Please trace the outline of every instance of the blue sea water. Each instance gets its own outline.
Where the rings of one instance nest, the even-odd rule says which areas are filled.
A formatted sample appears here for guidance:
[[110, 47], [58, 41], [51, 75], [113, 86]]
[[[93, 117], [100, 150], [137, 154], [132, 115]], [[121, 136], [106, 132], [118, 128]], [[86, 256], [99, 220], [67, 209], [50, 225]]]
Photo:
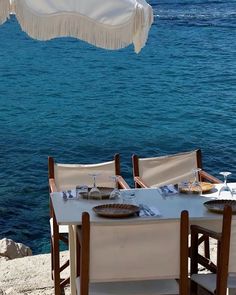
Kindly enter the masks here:
[[0, 215], [0, 238], [7, 237], [24, 243], [30, 246], [35, 254], [49, 252], [49, 223], [47, 168], [47, 156], [51, 155], [61, 162], [68, 162], [92, 163], [110, 160], [114, 153], [120, 153], [122, 174], [132, 186], [131, 154], [136, 153], [142, 157], [162, 155], [199, 148], [203, 151], [204, 168], [215, 176], [222, 170], [232, 171], [231, 181], [236, 181], [236, 12], [236, 1], [174, 0], [150, 1], [156, 17], [146, 46], [138, 56], [133, 51], [133, 46], [117, 51], [108, 51], [96, 48], [85, 43], [71, 38], [64, 38], [43, 42], [33, 40], [20, 30], [18, 23], [14, 17], [0, 27]]

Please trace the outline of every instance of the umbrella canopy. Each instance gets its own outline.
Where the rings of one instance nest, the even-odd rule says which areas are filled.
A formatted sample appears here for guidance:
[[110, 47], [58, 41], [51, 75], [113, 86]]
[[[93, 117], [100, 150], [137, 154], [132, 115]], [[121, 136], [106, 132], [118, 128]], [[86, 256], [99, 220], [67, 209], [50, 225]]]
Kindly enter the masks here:
[[133, 43], [136, 54], [144, 47], [147, 39], [149, 30], [153, 21], [153, 12], [151, 6], [144, 0], [49, 0], [0, 0], [0, 24], [6, 21], [11, 13], [15, 13], [23, 31], [33, 38], [40, 40], [47, 40], [58, 37], [63, 37], [68, 36], [78, 38], [98, 47], [109, 49], [117, 49], [125, 47]]

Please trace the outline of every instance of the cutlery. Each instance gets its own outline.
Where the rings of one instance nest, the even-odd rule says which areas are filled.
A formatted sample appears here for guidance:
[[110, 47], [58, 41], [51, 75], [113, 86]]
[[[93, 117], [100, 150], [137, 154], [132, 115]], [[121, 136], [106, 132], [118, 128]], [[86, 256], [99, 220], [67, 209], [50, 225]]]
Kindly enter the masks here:
[[150, 216], [150, 212], [147, 210], [146, 209], [143, 204], [139, 204], [140, 209], [143, 211], [146, 216]]
[[67, 200], [67, 196], [66, 192], [63, 191], [63, 199], [66, 200]]
[[146, 205], [142, 204], [143, 207], [146, 212], [148, 212], [149, 216], [155, 216], [156, 214]]
[[71, 195], [71, 190], [68, 190], [69, 198], [73, 198], [72, 193]]

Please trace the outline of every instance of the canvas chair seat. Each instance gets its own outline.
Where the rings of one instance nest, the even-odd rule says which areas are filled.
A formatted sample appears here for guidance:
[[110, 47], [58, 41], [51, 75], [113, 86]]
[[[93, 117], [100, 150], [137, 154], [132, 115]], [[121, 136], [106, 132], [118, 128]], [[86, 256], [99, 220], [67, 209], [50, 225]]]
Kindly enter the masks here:
[[[67, 225], [60, 225], [59, 228], [59, 234], [68, 234], [69, 230]], [[50, 224], [51, 236], [53, 236], [53, 218], [50, 218]]]
[[[195, 282], [199, 285], [207, 290], [212, 293], [214, 293], [216, 288], [216, 274], [213, 274], [210, 273], [206, 274], [194, 274], [191, 276], [191, 280]], [[228, 288], [236, 288], [236, 277], [234, 276], [229, 276], [228, 281], [228, 285], [227, 283]]]
[[[90, 284], [89, 289], [89, 295], [168, 295], [172, 295], [179, 294], [179, 286], [176, 280], [161, 280], [155, 281], [157, 280], [149, 281], [140, 281], [114, 282], [98, 283], [94, 283]], [[76, 278], [76, 285], [78, 292], [77, 294], [80, 295], [80, 278]]]

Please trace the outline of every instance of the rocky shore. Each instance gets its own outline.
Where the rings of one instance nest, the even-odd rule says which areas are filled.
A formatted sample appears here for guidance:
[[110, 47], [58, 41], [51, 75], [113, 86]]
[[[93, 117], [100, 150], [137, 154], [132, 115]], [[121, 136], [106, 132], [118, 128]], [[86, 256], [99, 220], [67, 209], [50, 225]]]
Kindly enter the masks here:
[[[32, 256], [32, 252], [30, 248], [21, 243], [17, 243], [10, 239], [3, 238], [5, 239], [0, 240], [0, 295], [16, 295], [20, 294], [29, 295], [53, 295], [53, 283], [50, 272], [51, 268], [51, 259], [50, 254], [36, 255]], [[68, 255], [68, 251], [64, 251], [61, 255], [62, 261], [67, 259]], [[69, 295], [69, 288], [66, 288], [65, 293]], [[68, 273], [64, 275], [68, 275]]]
[[[50, 254], [43, 254], [41, 255], [37, 255], [24, 257], [11, 260], [8, 260], [4, 258], [0, 258], [0, 295], [18, 295], [22, 294], [27, 295], [53, 295], [53, 283], [50, 272], [51, 266], [51, 261]], [[68, 256], [68, 251], [64, 251], [62, 254], [62, 259], [65, 260]], [[65, 294], [69, 295], [69, 288], [65, 288]]]

